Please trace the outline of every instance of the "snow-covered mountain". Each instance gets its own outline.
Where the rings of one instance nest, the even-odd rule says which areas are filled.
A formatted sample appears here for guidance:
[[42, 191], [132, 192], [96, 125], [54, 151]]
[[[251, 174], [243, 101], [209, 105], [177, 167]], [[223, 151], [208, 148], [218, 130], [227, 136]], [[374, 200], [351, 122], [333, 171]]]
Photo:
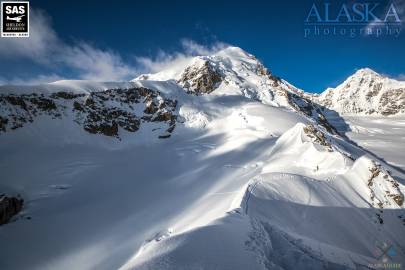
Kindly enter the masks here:
[[317, 97], [316, 101], [322, 105], [343, 114], [380, 115], [392, 115], [405, 113], [405, 81], [398, 81], [381, 75], [368, 68], [364, 68], [359, 70], [341, 84], [335, 88], [329, 88]]
[[165, 81], [170, 80], [175, 81], [189, 93], [200, 95], [210, 93], [213, 95], [240, 95], [276, 107], [283, 107], [292, 109], [311, 117], [330, 131], [334, 131], [323, 114], [320, 106], [311, 101], [312, 95], [306, 93], [302, 90], [297, 88], [286, 81], [274, 75], [254, 56], [237, 47], [229, 47], [209, 56], [203, 56], [192, 58], [183, 66], [168, 69], [155, 74], [143, 74], [132, 81], [149, 80]]
[[404, 171], [360, 147], [345, 137], [334, 119], [329, 120], [330, 110], [314, 102], [315, 98], [272, 74], [253, 56], [236, 47], [230, 47], [211, 55], [192, 58], [183, 66], [171, 67], [156, 74], [144, 74], [129, 82], [98, 83], [87, 81], [65, 81], [35, 86], [0, 86], [0, 166], [2, 174], [0, 187], [0, 269], [377, 269], [383, 263], [405, 264], [405, 248]]
[[212, 55], [206, 56], [200, 56], [192, 58], [182, 66], [175, 69], [164, 70], [155, 74], [143, 74], [132, 81], [147, 80], [154, 80], [159, 81], [174, 80], [190, 93], [194, 93], [198, 95], [210, 93], [215, 90], [214, 95], [242, 95], [248, 98], [258, 100], [266, 104], [274, 106], [289, 106], [288, 98], [285, 93], [287, 91], [299, 95], [303, 95], [303, 91], [296, 88], [285, 81], [271, 74], [263, 65], [263, 64], [252, 55], [247, 53], [238, 47], [229, 47]]

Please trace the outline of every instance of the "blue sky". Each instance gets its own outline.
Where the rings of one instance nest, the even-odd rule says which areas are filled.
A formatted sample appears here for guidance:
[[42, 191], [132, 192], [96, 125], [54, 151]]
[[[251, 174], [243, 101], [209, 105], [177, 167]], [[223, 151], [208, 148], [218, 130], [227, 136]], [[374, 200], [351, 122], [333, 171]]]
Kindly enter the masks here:
[[[381, 73], [397, 78], [404, 78], [405, 70], [405, 32], [395, 35], [367, 36], [359, 34], [354, 37], [346, 35], [324, 35], [304, 37], [304, 29], [308, 28], [304, 22], [313, 3], [322, 8], [322, 1], [262, 1], [236, 2], [215, 0], [195, 1], [51, 1], [35, 0], [30, 2], [31, 8], [31, 37], [27, 39], [0, 39], [0, 83], [35, 83], [66, 79], [124, 80], [133, 78], [140, 73], [158, 69], [160, 61], [166, 63], [181, 56], [200, 53], [222, 44], [229, 44], [240, 47], [256, 56], [276, 75], [307, 91], [319, 92], [330, 86], [335, 86], [359, 68], [369, 67]], [[364, 3], [364, 1], [331, 1], [330, 14], [337, 14], [342, 4]], [[404, 0], [393, 1], [401, 19], [405, 18], [403, 14]], [[378, 3], [382, 13], [386, 9], [388, 1], [367, 1]]]

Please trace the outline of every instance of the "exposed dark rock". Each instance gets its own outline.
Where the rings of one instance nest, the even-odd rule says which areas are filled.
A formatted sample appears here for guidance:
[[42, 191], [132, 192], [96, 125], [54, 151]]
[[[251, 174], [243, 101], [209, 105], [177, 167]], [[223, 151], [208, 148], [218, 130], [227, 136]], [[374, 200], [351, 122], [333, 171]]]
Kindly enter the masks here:
[[220, 72], [219, 72], [213, 67], [209, 61], [205, 60], [202, 66], [190, 66], [186, 68], [182, 74], [180, 80], [179, 78], [178, 83], [191, 93], [197, 94], [197, 95], [210, 93], [215, 90], [220, 82], [222, 82], [223, 78]]
[[118, 136], [118, 125], [114, 120], [111, 124], [105, 123], [98, 124], [94, 124], [90, 123], [85, 125], [84, 128], [87, 131], [94, 134], [99, 133], [108, 136]]
[[89, 97], [90, 98], [87, 98], [84, 105], [88, 107], [94, 107], [95, 103], [93, 99]]
[[380, 100], [379, 109], [381, 110], [381, 114], [386, 116], [396, 114], [401, 111], [405, 110], [405, 89], [400, 88], [402, 89], [395, 89], [388, 91], [384, 92], [381, 96]]
[[313, 138], [314, 142], [319, 144], [325, 147], [328, 151], [332, 151], [332, 149], [331, 145], [327, 140], [324, 134], [313, 126], [314, 125], [308, 124], [310, 125], [305, 126], [303, 130], [304, 130], [308, 137]]
[[[119, 138], [119, 127], [129, 132], [136, 132], [140, 127], [142, 122], [164, 122], [170, 127], [175, 125], [177, 116], [174, 114], [178, 101], [169, 99], [163, 97], [160, 92], [142, 87], [138, 88], [124, 89], [114, 89], [98, 92], [92, 92], [88, 94], [76, 94], [65, 92], [59, 92], [48, 95], [41, 94], [17, 95], [0, 95], [0, 104], [4, 110], [0, 111], [0, 132], [5, 132], [23, 127], [26, 123], [33, 122], [38, 115], [48, 115], [54, 118], [61, 118], [66, 115], [66, 111], [73, 111], [74, 121], [83, 127], [84, 130], [93, 134], [100, 134]], [[140, 112], [144, 111], [145, 115], [136, 115], [135, 112]]]
[[167, 132], [172, 133], [174, 131], [175, 127], [174, 123], [173, 125], [170, 126], [167, 130]]
[[396, 203], [400, 206], [402, 206], [404, 202], [404, 198], [403, 194], [390, 194], [390, 195]]
[[397, 181], [390, 175], [390, 172], [384, 169], [379, 165], [373, 163], [373, 166], [369, 169], [371, 174], [368, 180], [368, 186], [370, 190], [370, 198], [373, 205], [375, 200], [377, 200], [377, 203], [378, 207], [383, 208], [384, 204], [381, 200], [377, 199], [375, 195], [374, 188], [376, 187], [376, 183], [375, 182], [377, 177], [381, 174], [382, 176], [382, 180], [391, 184], [393, 190], [391, 189], [385, 190], [386, 197], [391, 197], [397, 205], [401, 207], [403, 205], [404, 201], [404, 196], [399, 187], [399, 185]]
[[9, 129], [13, 130], [24, 126], [24, 124], [33, 122], [36, 117], [40, 115], [48, 115], [54, 118], [61, 118], [61, 110], [63, 110], [63, 105], [60, 105], [59, 108], [51, 97], [40, 94], [33, 94], [13, 95], [14, 94], [6, 95], [0, 95], [0, 103], [2, 110], [0, 113], [1, 122], [0, 125], [0, 132], [5, 132]]
[[171, 112], [167, 111], [163, 111], [165, 112], [161, 112], [157, 113], [155, 117], [153, 117], [151, 121], [156, 122], [158, 122], [171, 121], [173, 116]]
[[165, 139], [171, 137], [171, 134], [167, 133], [166, 134], [160, 135], [157, 137], [160, 139]]
[[25, 102], [23, 97], [11, 95], [7, 96], [4, 98], [11, 104], [16, 106], [20, 106], [22, 109], [27, 110], [27, 106]]
[[36, 105], [37, 108], [43, 111], [57, 110], [55, 109], [57, 109], [56, 105], [52, 99], [40, 97], [34, 97], [29, 99], [32, 104]]
[[120, 127], [130, 132], [134, 132], [138, 130], [140, 126], [141, 121], [133, 115], [126, 112], [122, 112], [124, 113], [119, 117], [118, 118], [118, 123]]
[[0, 131], [1, 131], [5, 132], [6, 130], [6, 126], [8, 122], [8, 119], [4, 118], [0, 116]]
[[149, 96], [151, 97], [155, 97], [157, 96], [153, 90], [147, 88], [141, 87], [139, 88], [137, 88], [138, 93], [139, 91], [140, 96], [145, 97]]
[[155, 114], [153, 113], [157, 112], [158, 108], [154, 102], [152, 101], [148, 101], [145, 108], [144, 113], [149, 114]]
[[22, 198], [16, 197], [10, 197], [3, 194], [1, 195], [0, 196], [0, 225], [8, 223], [11, 219], [14, 216], [19, 213], [22, 209], [24, 201]]
[[384, 223], [383, 218], [382, 220], [381, 214], [377, 213], [376, 214], [377, 218], [379, 223], [382, 224]]
[[76, 101], [73, 103], [73, 108], [76, 110], [81, 111], [85, 110], [84, 109], [80, 103]]
[[85, 96], [85, 94], [73, 94], [75, 93], [60, 91], [62, 92], [57, 92], [50, 95], [51, 98], [55, 98], [68, 99], [74, 99], [76, 98]]
[[301, 112], [317, 121], [317, 123], [324, 127], [327, 131], [333, 134], [339, 134], [335, 127], [328, 122], [322, 111], [322, 107], [308, 99], [303, 96], [286, 91], [285, 92], [285, 96], [286, 96], [289, 103], [293, 108], [300, 112]]

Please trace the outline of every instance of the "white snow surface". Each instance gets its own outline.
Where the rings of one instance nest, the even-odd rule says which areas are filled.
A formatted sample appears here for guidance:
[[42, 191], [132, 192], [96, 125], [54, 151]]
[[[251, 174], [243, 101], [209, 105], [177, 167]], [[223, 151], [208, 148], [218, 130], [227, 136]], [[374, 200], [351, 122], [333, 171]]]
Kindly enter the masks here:
[[[313, 120], [292, 110], [277, 90], [300, 91], [284, 81], [276, 88], [267, 76], [258, 75], [259, 61], [239, 48], [231, 47], [213, 55], [194, 59], [191, 65], [205, 58], [214, 62], [225, 75], [225, 81], [211, 94], [200, 96], [188, 95], [176, 82], [182, 72], [179, 68], [121, 83], [96, 83], [85, 81], [65, 81], [33, 87], [3, 86], [0, 93], [19, 93], [69, 91], [84, 93], [109, 89], [142, 86], [156, 90], [178, 101], [179, 122], [171, 137], [163, 140], [153, 134], [159, 131], [159, 124], [145, 124], [135, 134], [120, 130], [120, 139], [87, 133], [68, 117], [57, 120], [44, 116], [22, 128], [0, 134], [0, 192], [20, 193], [25, 200], [24, 210], [10, 223], [0, 226], [0, 269], [246, 269], [374, 269], [381, 262], [381, 245], [390, 245], [396, 253], [388, 261], [405, 265], [405, 208], [394, 200], [394, 195], [403, 196], [405, 177], [404, 171], [390, 165], [394, 162], [405, 164], [404, 156], [398, 155], [390, 159], [369, 153], [343, 137], [329, 134]], [[306, 131], [309, 123], [324, 136], [324, 143]], [[399, 149], [404, 143], [399, 139], [390, 142]], [[375, 167], [380, 173], [372, 177]]]
[[405, 152], [401, 150], [405, 144], [405, 116], [401, 115], [387, 117], [381, 116], [370, 116], [348, 115], [340, 116], [332, 115], [328, 117], [329, 121], [351, 140], [358, 145], [374, 154], [391, 165], [403, 170], [405, 170]]

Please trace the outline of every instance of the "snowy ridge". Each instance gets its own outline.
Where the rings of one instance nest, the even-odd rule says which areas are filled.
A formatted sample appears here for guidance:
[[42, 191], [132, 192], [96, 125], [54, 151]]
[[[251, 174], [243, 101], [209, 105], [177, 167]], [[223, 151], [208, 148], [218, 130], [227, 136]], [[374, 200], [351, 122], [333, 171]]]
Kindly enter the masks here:
[[392, 115], [405, 113], [405, 82], [392, 79], [383, 76], [368, 68], [364, 68], [359, 70], [340, 85], [335, 88], [328, 88], [315, 100], [321, 104], [342, 114], [379, 115]]
[[[330, 148], [326, 142], [332, 139], [319, 140], [311, 133], [304, 130], [310, 127], [299, 122], [279, 138], [271, 150], [271, 159], [266, 161], [262, 171], [244, 186], [235, 194], [234, 203], [225, 215], [202, 226], [193, 227], [180, 233], [171, 230], [165, 237], [159, 237], [147, 242], [124, 269], [188, 269], [192, 267], [204, 269], [219, 267], [226, 269], [301, 269], [348, 269], [367, 268], [380, 262], [374, 255], [376, 242], [388, 242], [401, 248], [397, 252], [404, 253], [402, 244], [405, 239], [402, 235], [388, 233], [403, 230], [403, 222], [397, 215], [403, 212], [404, 186], [395, 181], [387, 172], [366, 156], [362, 156], [354, 162], [343, 155]], [[317, 160], [308, 159], [308, 155], [317, 156], [309, 150], [303, 151], [302, 147], [311, 148], [318, 152]], [[336, 170], [335, 174], [321, 169], [314, 169], [316, 163], [320, 167]], [[375, 201], [377, 197], [381, 203], [377, 205]], [[399, 259], [401, 263], [405, 260], [403, 256]], [[395, 195], [402, 199], [395, 200]]]

